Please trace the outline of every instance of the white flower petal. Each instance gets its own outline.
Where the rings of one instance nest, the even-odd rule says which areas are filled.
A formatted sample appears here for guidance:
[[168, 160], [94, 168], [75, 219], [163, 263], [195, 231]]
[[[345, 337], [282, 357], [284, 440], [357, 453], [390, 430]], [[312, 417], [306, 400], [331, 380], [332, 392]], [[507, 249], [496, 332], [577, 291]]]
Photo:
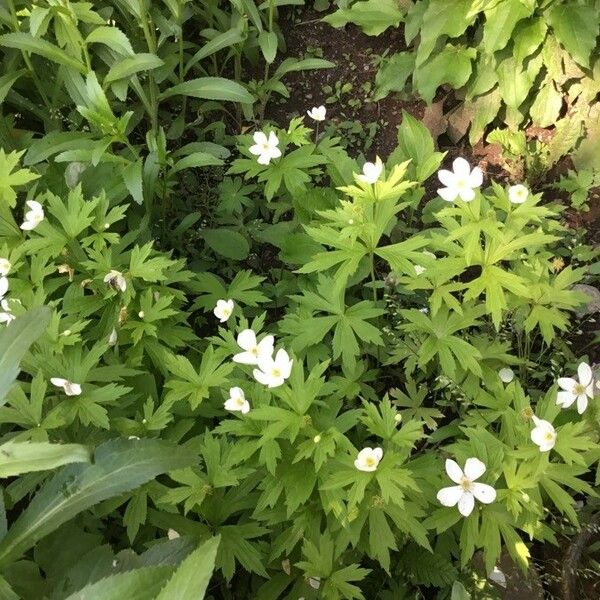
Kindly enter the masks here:
[[464, 492], [458, 502], [458, 510], [463, 516], [468, 517], [472, 513], [474, 506], [474, 496], [469, 492]]
[[474, 188], [480, 187], [483, 183], [483, 172], [478, 166], [474, 167], [469, 176], [469, 184]]
[[238, 334], [237, 341], [238, 345], [243, 349], [247, 351], [251, 350], [257, 346], [257, 342], [256, 335], [254, 331], [250, 329], [245, 329]]
[[240, 364], [252, 365], [257, 364], [257, 357], [248, 351], [244, 352], [238, 353], [233, 356], [232, 360], [237, 363]]
[[577, 397], [577, 412], [582, 415], [585, 411], [588, 405], [588, 399], [586, 394], [582, 394]]
[[449, 188], [453, 188], [455, 184], [456, 178], [455, 174], [451, 171], [442, 169], [438, 173], [438, 178], [443, 185]]
[[472, 483], [472, 493], [476, 499], [485, 504], [489, 504], [495, 501], [496, 497], [496, 490], [491, 486], [486, 484], [480, 483]]
[[67, 382], [67, 380], [62, 378], [51, 378], [50, 380], [52, 384], [58, 387], [63, 387]]
[[262, 146], [268, 144], [268, 139], [265, 133], [261, 131], [258, 131], [253, 134], [253, 139], [256, 145], [258, 145]]
[[450, 486], [442, 489], [438, 491], [437, 496], [437, 500], [444, 506], [449, 507], [453, 507], [458, 503], [462, 496], [464, 491], [461, 486]]
[[503, 368], [499, 370], [499, 376], [502, 382], [507, 383], [509, 383], [513, 381], [515, 375], [512, 369], [508, 368]]
[[444, 200], [448, 202], [453, 202], [458, 196], [458, 191], [456, 188], [452, 188], [448, 187], [449, 188], [441, 188], [437, 190], [438, 195]]
[[448, 476], [453, 482], [457, 483], [461, 483], [464, 474], [462, 470], [458, 464], [454, 460], [450, 459], [446, 459], [445, 466], [446, 472]]
[[577, 385], [577, 381], [573, 378], [566, 377], [562, 377], [557, 380], [558, 385], [564, 390], [571, 392], [572, 392], [573, 388]]
[[459, 190], [458, 194], [460, 197], [464, 202], [468, 202], [472, 201], [475, 197], [476, 195], [474, 190], [470, 188], [465, 188]]
[[4, 296], [7, 292], [9, 288], [9, 282], [7, 278], [3, 276], [1, 277], [0, 278], [0, 298]]
[[462, 178], [468, 178], [471, 173], [471, 168], [469, 163], [463, 157], [457, 157], [453, 162], [453, 171], [456, 176]]
[[465, 464], [464, 471], [465, 475], [469, 480], [473, 481], [477, 479], [486, 472], [486, 467], [484, 463], [478, 459], [473, 457], [468, 459]]
[[558, 391], [557, 397], [556, 404], [564, 408], [570, 407], [576, 400], [577, 396], [569, 391]]
[[578, 365], [578, 373], [579, 381], [583, 386], [587, 387], [590, 383], [592, 381], [593, 375], [592, 371], [590, 367], [587, 363], [583, 362]]
[[383, 452], [382, 448], [378, 447], [377, 447], [373, 449], [373, 453], [376, 458], [380, 461], [381, 460], [383, 456]]

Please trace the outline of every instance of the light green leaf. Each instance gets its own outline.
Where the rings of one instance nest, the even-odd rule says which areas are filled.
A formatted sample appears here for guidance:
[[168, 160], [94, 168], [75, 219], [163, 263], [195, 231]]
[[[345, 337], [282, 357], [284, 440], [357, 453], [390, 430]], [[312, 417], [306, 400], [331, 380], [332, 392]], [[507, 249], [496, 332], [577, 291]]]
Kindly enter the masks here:
[[197, 63], [201, 60], [223, 49], [234, 45], [244, 41], [245, 37], [239, 29], [235, 28], [232, 28], [219, 34], [203, 45], [199, 51], [195, 53], [193, 57], [189, 60], [185, 66], [185, 71], [186, 73]]
[[83, 74], [87, 72], [86, 66], [79, 60], [69, 55], [65, 51], [45, 40], [34, 37], [27, 33], [18, 32], [5, 34], [0, 36], [0, 46], [10, 47], [42, 56], [54, 62], [76, 70]]
[[254, 102], [253, 96], [240, 84], [231, 80], [219, 77], [205, 77], [195, 79], [173, 86], [161, 94], [161, 100], [176, 95], [183, 95], [202, 99], [211, 100], [230, 101], [250, 104]]
[[21, 69], [16, 71], [7, 73], [0, 78], [0, 105], [4, 100], [12, 86], [15, 81], [20, 77], [27, 73], [27, 69]]
[[162, 66], [164, 63], [157, 55], [146, 53], [141, 53], [130, 57], [127, 57], [113, 64], [109, 71], [104, 79], [104, 85], [118, 80], [127, 78], [136, 73], [143, 71], [152, 70]]
[[155, 600], [197, 600], [204, 597], [207, 588], [213, 572], [217, 551], [221, 538], [217, 536], [205, 542], [185, 559], [161, 591]]
[[89, 452], [86, 447], [78, 444], [53, 444], [46, 442], [16, 442], [10, 441], [0, 446], [0, 477], [10, 477], [30, 472], [48, 470], [70, 463], [81, 462], [89, 462]]
[[130, 162], [121, 169], [121, 175], [127, 189], [137, 204], [143, 204], [143, 193], [142, 160], [141, 158], [134, 162]]
[[485, 11], [486, 21], [484, 25], [483, 42], [483, 47], [485, 51], [491, 54], [504, 48], [509, 41], [516, 25], [518, 21], [531, 15], [532, 10], [527, 8], [520, 0], [503, 0], [491, 8]]
[[87, 44], [96, 43], [100, 43], [104, 44], [113, 50], [125, 56], [130, 56], [134, 54], [134, 51], [130, 42], [126, 35], [121, 30], [116, 27], [108, 26], [103, 27], [97, 27], [87, 36], [86, 41]]
[[337, 28], [342, 27], [349, 23], [352, 23], [362, 28], [367, 35], [376, 36], [381, 34], [389, 27], [397, 27], [404, 19], [404, 14], [400, 9], [396, 0], [368, 0], [355, 3], [349, 8], [342, 8], [331, 14], [323, 18], [324, 21]]
[[248, 256], [249, 250], [249, 245], [245, 237], [236, 231], [222, 228], [221, 229], [203, 230], [203, 237], [209, 247], [222, 256], [236, 260], [243, 260]]
[[414, 66], [414, 53], [410, 52], [399, 52], [386, 59], [377, 72], [375, 82], [376, 88], [374, 100], [378, 101], [388, 96], [391, 91], [403, 92], [405, 89], [406, 82], [413, 72]]
[[547, 80], [540, 89], [531, 107], [530, 112], [534, 125], [541, 127], [548, 127], [554, 125], [559, 117], [563, 102], [562, 94], [556, 90], [555, 83], [551, 80]]
[[4, 399], [19, 372], [19, 363], [33, 342], [43, 334], [50, 321], [51, 310], [45, 306], [30, 311], [24, 315], [16, 319], [7, 327], [0, 332], [0, 405], [4, 405]]
[[259, 35], [258, 40], [261, 50], [266, 62], [270, 64], [274, 61], [277, 51], [278, 43], [278, 39], [276, 33], [272, 31], [262, 31]]

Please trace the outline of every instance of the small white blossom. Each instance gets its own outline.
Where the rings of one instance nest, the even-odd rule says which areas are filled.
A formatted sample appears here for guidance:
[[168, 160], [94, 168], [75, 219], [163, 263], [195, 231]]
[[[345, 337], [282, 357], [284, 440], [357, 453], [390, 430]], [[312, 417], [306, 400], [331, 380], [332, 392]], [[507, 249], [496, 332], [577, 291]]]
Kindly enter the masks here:
[[465, 463], [464, 472], [454, 460], [447, 459], [445, 466], [448, 477], [458, 485], [441, 489], [437, 495], [437, 499], [443, 506], [452, 507], [458, 504], [458, 510], [463, 516], [468, 517], [474, 509], [475, 498], [481, 502], [487, 504], [494, 502], [496, 495], [495, 489], [490, 485], [474, 482], [486, 472], [486, 466], [478, 458], [468, 458]]
[[237, 343], [244, 351], [233, 356], [233, 361], [239, 363], [253, 365], [258, 364], [259, 359], [267, 358], [271, 358], [274, 348], [274, 338], [271, 334], [266, 336], [258, 343], [254, 330], [249, 329], [241, 331], [237, 338]]
[[511, 369], [507, 367], [500, 369], [498, 372], [499, 377], [503, 383], [509, 383], [513, 381], [515, 375], [512, 369]]
[[81, 394], [82, 390], [81, 385], [76, 383], [70, 382], [69, 380], [61, 378], [51, 378], [51, 383], [57, 387], [62, 388], [67, 396], [77, 396]]
[[43, 220], [45, 216], [42, 206], [39, 202], [31, 200], [33, 201], [27, 201], [26, 203], [30, 210], [27, 211], [24, 215], [24, 222], [19, 226], [23, 230], [32, 230], [36, 228]]
[[588, 403], [588, 399], [594, 398], [593, 383], [593, 374], [589, 365], [583, 362], [578, 365], [578, 376], [579, 380], [567, 377], [558, 378], [558, 384], [561, 389], [558, 393], [556, 403], [563, 408], [569, 408], [575, 401], [578, 413], [581, 414], [586, 410]]
[[481, 186], [483, 182], [483, 174], [480, 168], [476, 167], [471, 170], [469, 163], [463, 158], [459, 157], [454, 160], [453, 165], [453, 171], [441, 169], [438, 173], [438, 177], [441, 183], [447, 187], [437, 190], [439, 195], [445, 200], [452, 203], [458, 197], [467, 202], [472, 201], [475, 197], [475, 189]]
[[254, 132], [253, 139], [255, 144], [248, 149], [253, 155], [258, 156], [257, 162], [262, 165], [268, 165], [272, 159], [281, 157], [282, 153], [278, 146], [280, 141], [274, 132], [270, 132], [268, 138], [265, 132]]
[[171, 528], [169, 528], [167, 532], [167, 536], [169, 540], [173, 540], [179, 538], [180, 536], [180, 534], [175, 530]]
[[325, 120], [326, 116], [326, 107], [322, 105], [318, 107], [313, 107], [312, 109], [307, 111], [308, 116], [317, 122], [321, 122]]
[[240, 387], [234, 387], [229, 390], [230, 397], [225, 401], [224, 406], [225, 409], [234, 412], [240, 412], [243, 414], [247, 414], [250, 410], [250, 406], [248, 401], [246, 400], [244, 392]]
[[361, 175], [358, 175], [358, 179], [363, 182], [370, 184], [375, 184], [379, 179], [383, 171], [383, 164], [380, 158], [376, 156], [375, 162], [366, 162], [363, 166], [363, 171]]
[[530, 435], [531, 439], [539, 448], [540, 452], [546, 452], [551, 450], [554, 446], [556, 442], [557, 436], [555, 429], [550, 422], [538, 418], [534, 415], [532, 418], [535, 426]]
[[4, 277], [8, 275], [10, 271], [12, 266], [9, 260], [5, 258], [0, 258], [0, 276]]
[[122, 273], [116, 270], [112, 270], [104, 277], [103, 281], [108, 284], [111, 288], [125, 292], [127, 287], [127, 283], [125, 278]]
[[529, 194], [529, 190], [525, 186], [521, 184], [517, 184], [509, 187], [508, 194], [509, 201], [514, 204], [520, 204], [524, 203], [527, 199]]
[[7, 299], [2, 299], [0, 302], [1, 307], [3, 312], [0, 312], [0, 323], [5, 323], [8, 325], [15, 319]]
[[111, 347], [112, 346], [116, 345], [118, 338], [117, 332], [115, 328], [113, 328], [108, 338], [108, 343]]
[[288, 354], [284, 349], [279, 349], [274, 359], [270, 356], [266, 356], [259, 358], [257, 364], [259, 369], [254, 369], [253, 376], [258, 382], [271, 388], [277, 387], [281, 386], [290, 375], [293, 363]]
[[372, 472], [376, 470], [383, 456], [383, 450], [379, 447], [374, 448], [366, 447], [359, 452], [354, 462], [355, 468], [361, 471], [368, 472]]
[[234, 301], [230, 299], [226, 300], [222, 299], [218, 300], [214, 309], [213, 310], [214, 315], [219, 319], [221, 323], [226, 322], [232, 314], [234, 307]]

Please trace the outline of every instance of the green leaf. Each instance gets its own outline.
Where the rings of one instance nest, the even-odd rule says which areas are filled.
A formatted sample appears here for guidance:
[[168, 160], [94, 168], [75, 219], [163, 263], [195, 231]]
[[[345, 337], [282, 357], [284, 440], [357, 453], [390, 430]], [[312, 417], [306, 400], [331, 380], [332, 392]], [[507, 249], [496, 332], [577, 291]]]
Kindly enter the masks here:
[[177, 161], [169, 172], [169, 177], [182, 170], [190, 168], [197, 168], [207, 166], [218, 166], [223, 164], [222, 160], [209, 153], [200, 151], [198, 152], [194, 152]]
[[516, 60], [521, 63], [528, 57], [535, 52], [545, 39], [547, 30], [547, 26], [544, 20], [540, 18], [530, 19], [522, 23], [519, 23], [515, 30], [513, 37], [513, 54]]
[[140, 205], [143, 204], [143, 193], [142, 160], [141, 158], [136, 161], [128, 164], [121, 169], [121, 175], [127, 189], [136, 203]]
[[376, 91], [375, 89], [374, 101], [378, 101], [388, 96], [391, 91], [403, 92], [405, 89], [406, 82], [413, 72], [414, 66], [414, 53], [410, 52], [399, 52], [385, 59], [383, 63], [378, 70], [375, 80]]
[[590, 61], [590, 55], [596, 44], [596, 39], [599, 33], [600, 21], [597, 8], [574, 1], [570, 1], [563, 4], [554, 4], [545, 14], [559, 41], [579, 64], [585, 67], [589, 67]]
[[420, 94], [428, 104], [432, 101], [439, 86], [444, 83], [449, 83], [453, 88], [457, 89], [465, 85], [471, 76], [472, 68], [471, 61], [476, 57], [476, 50], [472, 48], [457, 47], [447, 44], [444, 49], [439, 52], [430, 60], [419, 67], [415, 73], [416, 86]]
[[245, 37], [240, 29], [232, 28], [219, 34], [203, 45], [199, 51], [195, 53], [193, 57], [188, 61], [185, 67], [186, 74], [197, 62], [223, 49], [234, 45], [244, 41]]
[[532, 118], [534, 125], [541, 127], [549, 127], [555, 124], [558, 120], [563, 103], [563, 99], [562, 95], [556, 88], [553, 80], [547, 80], [540, 89], [530, 109], [530, 114]]
[[162, 66], [164, 63], [157, 55], [146, 53], [141, 53], [133, 56], [124, 58], [112, 65], [104, 80], [104, 85], [118, 80], [127, 78], [136, 73], [143, 71], [152, 70]]
[[483, 48], [490, 54], [503, 49], [509, 41], [516, 25], [518, 21], [530, 16], [534, 7], [528, 8], [519, 0], [503, 0], [491, 8], [485, 11], [486, 21], [484, 25], [483, 40]]
[[210, 248], [222, 256], [236, 260], [243, 260], [249, 255], [249, 245], [245, 237], [238, 232], [230, 229], [221, 228], [219, 229], [212, 229], [203, 230], [202, 234], [205, 241]]
[[401, 11], [396, 0], [366, 0], [354, 4], [349, 8], [341, 8], [334, 13], [323, 18], [322, 20], [337, 28], [343, 27], [350, 22], [360, 27], [367, 35], [376, 36], [381, 34], [389, 27], [397, 27], [404, 19], [404, 15]]
[[93, 465], [76, 464], [67, 466], [43, 486], [10, 529], [0, 544], [0, 565], [5, 565], [17, 558], [47, 535], [82, 511], [106, 499], [128, 492], [166, 472], [197, 464], [197, 455], [165, 441], [149, 439], [133, 440], [118, 439], [105, 442], [95, 450]]
[[272, 31], [262, 31], [259, 35], [258, 39], [259, 45], [266, 62], [270, 65], [274, 60], [277, 52], [278, 44], [278, 39], [276, 33]]
[[231, 80], [219, 77], [205, 77], [195, 79], [173, 86], [161, 94], [161, 100], [176, 95], [182, 95], [209, 100], [230, 101], [250, 104], [254, 102], [254, 97], [240, 84]]
[[220, 537], [216, 536], [201, 545], [185, 559], [158, 595], [155, 600], [198, 600], [203, 599], [214, 569], [217, 550], [220, 542]]
[[5, 397], [14, 381], [19, 373], [19, 363], [33, 342], [37, 340], [44, 332], [50, 321], [51, 311], [46, 306], [29, 311], [24, 315], [16, 318], [11, 324], [0, 332], [0, 406], [4, 404]]
[[54, 62], [76, 70], [83, 74], [87, 73], [87, 68], [81, 61], [69, 55], [65, 51], [45, 40], [34, 37], [27, 33], [18, 32], [5, 34], [0, 36], [0, 46], [4, 46], [40, 55]]
[[15, 81], [22, 76], [27, 73], [27, 69], [21, 69], [16, 71], [7, 73], [7, 74], [0, 77], [0, 104], [3, 102], [10, 89]]
[[10, 477], [30, 472], [48, 470], [70, 463], [83, 462], [89, 462], [89, 452], [86, 447], [78, 444], [53, 444], [46, 442], [18, 442], [10, 441], [0, 446], [0, 477]]
[[174, 569], [170, 566], [152, 566], [134, 569], [107, 577], [86, 586], [77, 592], [68, 596], [66, 600], [116, 600], [147, 600], [154, 597], [159, 591], [164, 582]]
[[130, 56], [134, 54], [134, 51], [130, 42], [126, 35], [121, 30], [116, 27], [108, 26], [97, 27], [87, 36], [86, 41], [87, 44], [94, 43], [100, 43], [104, 44], [113, 50], [125, 56]]

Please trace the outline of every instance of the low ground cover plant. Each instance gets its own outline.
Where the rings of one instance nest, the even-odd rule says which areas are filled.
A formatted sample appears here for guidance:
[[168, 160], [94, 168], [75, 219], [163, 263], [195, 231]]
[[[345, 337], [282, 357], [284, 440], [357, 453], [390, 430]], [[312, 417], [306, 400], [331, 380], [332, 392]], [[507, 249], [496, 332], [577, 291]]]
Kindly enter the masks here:
[[[598, 251], [566, 225], [564, 203], [550, 190], [540, 192], [524, 179], [497, 181], [466, 157], [439, 152], [426, 126], [404, 112], [395, 148], [388, 157], [351, 157], [342, 139], [323, 134], [330, 111], [318, 104], [281, 126], [263, 120], [265, 108], [287, 69], [326, 68], [329, 62], [274, 61], [283, 39], [276, 20], [278, 3], [230, 2], [10, 3], [0, 15], [5, 64], [24, 68], [3, 76], [4, 107], [22, 111], [5, 120], [0, 163], [0, 585], [5, 598], [190, 598], [326, 599], [499, 597], [498, 566], [505, 556], [527, 573], [537, 547], [558, 544], [558, 517], [577, 530], [594, 510], [600, 476], [600, 378], [593, 338], [590, 288], [598, 283]], [[229, 122], [201, 126], [214, 110], [229, 114]], [[56, 79], [39, 77], [47, 67]], [[244, 77], [254, 67], [262, 75]]]

